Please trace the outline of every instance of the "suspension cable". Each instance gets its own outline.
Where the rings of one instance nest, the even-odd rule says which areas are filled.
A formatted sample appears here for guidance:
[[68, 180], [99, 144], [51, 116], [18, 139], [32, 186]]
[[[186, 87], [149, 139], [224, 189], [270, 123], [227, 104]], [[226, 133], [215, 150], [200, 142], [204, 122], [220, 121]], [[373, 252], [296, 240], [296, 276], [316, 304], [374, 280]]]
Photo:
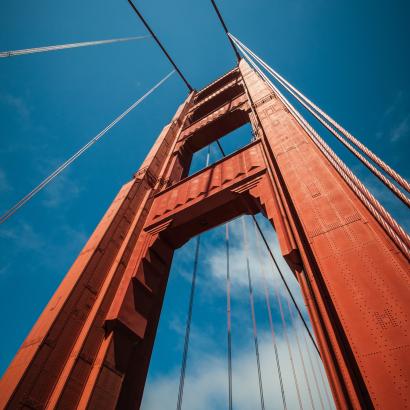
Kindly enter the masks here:
[[253, 333], [257, 365], [258, 377], [261, 408], [263, 410], [265, 409], [262, 379], [260, 363], [260, 359], [258, 341], [257, 328], [255, 312], [254, 303], [254, 299], [250, 266], [249, 255], [248, 242], [244, 216], [241, 217], [243, 234], [245, 248], [246, 264], [248, 281], [249, 293], [249, 298], [250, 302], [251, 312], [253, 327]]
[[353, 173], [324, 141], [314, 129], [287, 100], [266, 76], [241, 46], [238, 46], [241, 51], [253, 67], [271, 88], [273, 91], [294, 116], [298, 123], [307, 133], [318, 148], [366, 207], [401, 250], [406, 258], [410, 260], [410, 249], [409, 251], [410, 238], [403, 229], [384, 208]]
[[242, 43], [234, 37], [237, 42], [253, 57], [290, 93], [294, 97], [323, 125], [330, 131], [333, 136], [337, 139], [371, 171], [391, 192], [407, 206], [410, 207], [410, 199], [374, 166], [358, 151], [337, 132], [330, 124], [315, 111], [309, 103], [312, 103], [304, 97], [301, 93], [280, 76], [269, 66], [261, 59]]
[[233, 406], [232, 397], [232, 363], [231, 328], [231, 289], [230, 266], [230, 257], [229, 234], [229, 222], [225, 226], [225, 233], [226, 255], [227, 268], [226, 277], [227, 303], [227, 339], [228, 371], [228, 409], [232, 410]]
[[325, 379], [323, 374], [322, 367], [323, 363], [320, 361], [318, 356], [316, 356], [316, 363], [318, 367], [321, 380], [325, 393], [329, 407], [327, 408], [331, 409], [334, 407], [330, 398], [330, 395], [328, 389], [328, 383], [325, 382]]
[[288, 351], [291, 364], [292, 372], [293, 377], [295, 384], [299, 406], [301, 410], [303, 409], [299, 387], [298, 379], [297, 376], [294, 363], [292, 351], [289, 339], [287, 326], [283, 308], [280, 296], [277, 289], [275, 285], [273, 287], [277, 303], [279, 307], [280, 314], [282, 325], [283, 332], [287, 346]]
[[[293, 295], [279, 266], [271, 249], [259, 224], [254, 215], [251, 216], [261, 236], [270, 256], [274, 263], [289, 295], [307, 332], [318, 354], [320, 355], [319, 350], [315, 341], [306, 322], [296, 301]], [[219, 141], [217, 141], [223, 157], [227, 156], [226, 155]]]
[[252, 215], [253, 220], [256, 222], [256, 226], [263, 241], [280, 276], [282, 281], [284, 284], [288, 294], [290, 297], [307, 332], [318, 354], [320, 355], [318, 347], [308, 326], [298, 305], [293, 294], [290, 289], [284, 277], [283, 273], [278, 264], [264, 234], [257, 221], [254, 215]]
[[312, 408], [314, 410], [315, 408], [312, 395], [310, 383], [307, 374], [305, 363], [302, 352], [301, 348], [300, 343], [297, 327], [292, 309], [288, 298], [286, 298], [287, 303], [290, 314], [291, 324], [293, 326], [296, 338], [297, 346], [302, 365], [303, 372], [308, 391], [308, 393]]
[[326, 410], [324, 408], [324, 404], [317, 377], [314, 367], [309, 347], [306, 337], [305, 333], [302, 331], [303, 342], [307, 351], [310, 366], [314, 379], [315, 386], [317, 391], [320, 403], [322, 410]]
[[230, 37], [229, 38], [229, 34], [228, 29], [224, 20], [221, 14], [219, 9], [214, 0], [211, 0], [211, 2], [215, 11], [216, 12], [220, 22], [223, 27], [223, 28], [232, 47], [236, 57], [239, 62], [240, 59], [240, 55], [234, 43]]
[[194, 263], [190, 295], [186, 327], [181, 368], [179, 386], [177, 406], [177, 410], [181, 410], [186, 369], [188, 350], [189, 345], [190, 331], [192, 319], [192, 315], [194, 298], [196, 281], [198, 262], [199, 257], [200, 239], [200, 235], [198, 235], [196, 241], [196, 245]]
[[99, 140], [113, 127], [143, 101], [147, 97], [166, 81], [175, 71], [172, 71], [128, 108], [91, 140], [72, 156], [54, 171], [38, 185], [5, 213], [0, 218], [0, 224], [4, 223], [7, 220], [25, 204], [48, 184], [65, 169]]
[[[410, 193], [410, 184], [380, 158], [369, 149], [333, 119], [293, 86], [283, 77], [276, 71], [264, 62], [263, 63], [264, 67], [277, 79], [282, 81], [319, 114], [327, 120], [337, 129], [350, 141], [357, 147], [360, 149], [399, 184]], [[262, 60], [253, 53], [234, 36], [229, 32], [228, 35], [232, 40], [232, 38], [238, 42], [262, 64]]]
[[[184, 344], [183, 351], [180, 374], [180, 375], [177, 406], [177, 410], [181, 410], [182, 404], [185, 378], [187, 361], [189, 344], [191, 324], [192, 322], [192, 316], [194, 299], [196, 283], [198, 263], [199, 258], [200, 240], [201, 235], [197, 236], [196, 244], [192, 278], [188, 310], [186, 325]], [[206, 168], [209, 164], [210, 160], [210, 144], [208, 147], [206, 158]]]
[[265, 268], [265, 266], [262, 261], [262, 252], [260, 246], [260, 240], [256, 226], [255, 220], [253, 223], [255, 231], [256, 245], [257, 250], [260, 269], [262, 273], [264, 293], [265, 295], [265, 301], [268, 314], [269, 322], [271, 333], [274, 349], [276, 364], [280, 385], [282, 402], [284, 410], [288, 409], [287, 408], [285, 394], [280, 363], [275, 333], [272, 316], [272, 312], [270, 299]]
[[151, 37], [149, 34], [144, 36], [138, 36], [122, 38], [104, 40], [83, 42], [59, 45], [39, 47], [9, 51], [0, 52], [0, 58], [4, 58], [22, 55], [37, 53], [52, 51], [89, 46], [122, 42], [146, 39]]
[[150, 33], [158, 45], [172, 65], [177, 72], [188, 88], [190, 92], [194, 90], [180, 70], [174, 61], [166, 50], [157, 36], [153, 31], [150, 26], [142, 15], [131, 0], [127, 0], [129, 4], [133, 10], [135, 12], [146, 28]]

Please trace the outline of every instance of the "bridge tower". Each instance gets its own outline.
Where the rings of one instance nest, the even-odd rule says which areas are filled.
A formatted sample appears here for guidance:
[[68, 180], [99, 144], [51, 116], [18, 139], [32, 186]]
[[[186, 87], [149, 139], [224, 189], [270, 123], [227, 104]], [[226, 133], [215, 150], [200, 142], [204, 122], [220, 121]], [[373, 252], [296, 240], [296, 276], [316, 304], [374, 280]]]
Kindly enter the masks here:
[[[243, 214], [264, 213], [271, 222], [278, 236], [282, 253], [300, 283], [335, 401], [338, 409], [402, 409], [409, 408], [410, 357], [409, 322], [409, 272], [406, 258], [297, 121], [294, 116], [278, 97], [242, 59], [237, 67], [198, 92], [191, 92], [172, 120], [162, 131], [138, 172], [122, 188], [21, 347], [1, 381], [0, 408], [15, 409], [137, 409], [141, 400], [174, 250], [196, 235]], [[187, 177], [193, 153], [249, 121], [255, 134], [253, 142], [192, 176]]]

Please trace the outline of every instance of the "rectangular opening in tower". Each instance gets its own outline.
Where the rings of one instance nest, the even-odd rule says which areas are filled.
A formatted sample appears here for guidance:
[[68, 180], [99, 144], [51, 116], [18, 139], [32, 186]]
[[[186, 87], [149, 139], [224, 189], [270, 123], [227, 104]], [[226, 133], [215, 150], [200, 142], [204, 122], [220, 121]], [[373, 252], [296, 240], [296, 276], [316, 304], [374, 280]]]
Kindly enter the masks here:
[[[250, 143], [253, 137], [253, 131], [250, 123], [246, 123], [240, 127], [220, 138], [219, 141], [226, 155], [229, 155], [240, 149]], [[216, 142], [212, 142], [212, 143], [202, 148], [198, 151], [194, 152], [189, 171], [189, 175], [195, 174], [207, 166], [207, 157], [209, 151], [209, 157], [208, 166], [223, 158], [222, 153]]]

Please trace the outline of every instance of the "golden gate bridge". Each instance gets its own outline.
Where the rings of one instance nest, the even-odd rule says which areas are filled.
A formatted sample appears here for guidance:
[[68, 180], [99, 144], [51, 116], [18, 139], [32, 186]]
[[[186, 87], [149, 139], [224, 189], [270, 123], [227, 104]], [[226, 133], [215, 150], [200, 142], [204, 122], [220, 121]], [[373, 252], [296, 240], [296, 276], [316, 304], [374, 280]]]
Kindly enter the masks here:
[[[241, 218], [260, 404], [265, 409], [263, 375], [261, 367], [250, 254], [250, 241], [254, 239], [263, 279], [263, 289], [275, 359], [271, 365], [277, 372], [281, 395], [280, 408], [290, 408], [277, 345], [277, 329], [271, 314], [276, 305], [286, 341], [299, 408], [378, 409], [404, 409], [409, 407], [410, 380], [408, 320], [409, 316], [409, 273], [410, 237], [281, 91], [280, 86], [322, 125], [388, 189], [396, 200], [409, 206], [410, 184], [392, 168], [230, 32], [214, 0], [210, 1], [238, 61], [233, 69], [201, 90], [194, 90], [132, 0], [127, 1], [146, 27], [149, 36], [129, 37], [2, 52], [0, 57], [6, 58], [66, 49], [153, 38], [173, 67], [169, 73], [0, 217], [0, 224], [6, 223], [20, 209], [173, 75], [177, 73], [188, 90], [188, 95], [169, 124], [165, 126], [134, 178], [123, 186], [5, 373], [0, 384], [0, 407], [10, 409], [83, 409], [140, 408], [174, 250], [196, 236], [193, 270], [176, 407], [183, 407], [184, 388], [202, 233], [220, 225], [225, 225], [227, 352], [227, 408], [233, 409], [231, 309], [231, 250], [230, 220]], [[255, 215], [260, 213], [268, 219], [275, 230], [283, 256], [299, 283], [313, 331], [307, 322], [279, 264], [270, 242]], [[248, 144], [227, 156], [219, 139], [246, 123], [251, 123], [253, 137]], [[193, 153], [208, 147], [206, 168], [189, 176]], [[267, 284], [272, 274], [280, 276], [287, 293], [286, 304]], [[210, 144], [216, 144], [223, 158], [210, 164]], [[304, 376], [298, 378], [294, 358], [298, 353]], [[302, 331], [290, 333], [288, 327], [302, 323]], [[303, 383], [310, 399], [305, 403], [300, 391]], [[271, 266], [262, 263], [264, 251], [270, 257]], [[296, 353], [288, 340], [291, 336], [296, 338]], [[251, 224], [247, 223], [243, 215], [251, 215]], [[326, 390], [329, 383], [332, 399]]]

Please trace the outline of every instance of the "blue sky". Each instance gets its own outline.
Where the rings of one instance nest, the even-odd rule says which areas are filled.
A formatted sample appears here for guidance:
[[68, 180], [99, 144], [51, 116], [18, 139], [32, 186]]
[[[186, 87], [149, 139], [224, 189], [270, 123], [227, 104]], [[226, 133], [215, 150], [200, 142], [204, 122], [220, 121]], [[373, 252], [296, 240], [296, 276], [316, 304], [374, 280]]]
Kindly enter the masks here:
[[[409, 24], [410, 8], [408, 1], [298, 0], [218, 1], [228, 25], [234, 34], [404, 176], [409, 178], [410, 98]], [[0, 211], [4, 211], [170, 71], [171, 67], [152, 39], [4, 59], [0, 63]], [[0, 308], [7, 320], [2, 321], [0, 332], [8, 336], [1, 338], [0, 373], [4, 370], [36, 319], [119, 189], [138, 168], [158, 134], [188, 93], [178, 76], [173, 77], [111, 131], [100, 142], [4, 225], [0, 226]], [[145, 34], [144, 29], [125, 1], [100, 0], [61, 2], [47, 0], [22, 4], [0, 0], [0, 51]], [[236, 61], [208, 0], [142, 1], [137, 4], [194, 87], [199, 89], [231, 68]], [[217, 380], [223, 371], [225, 349], [223, 277], [219, 265], [222, 232], [221, 228], [206, 234], [195, 308], [191, 357], [188, 364], [187, 401], [198, 391], [206, 391], [211, 408], [224, 407], [224, 392], [195, 372], [195, 365], [207, 359], [208, 379]], [[149, 377], [150, 382], [144, 402], [145, 408], [159, 408], [152, 391], [161, 386], [164, 398], [173, 387], [181, 356], [182, 332], [187, 304], [193, 245], [191, 241], [176, 253], [162, 319]], [[241, 297], [241, 275], [238, 271], [234, 368], [239, 381], [249, 368], [252, 349], [247, 296]], [[410, 226], [408, 214], [359, 164], [325, 133], [320, 132], [407, 230]], [[250, 140], [249, 129], [245, 128], [224, 142], [231, 149]], [[267, 352], [265, 363], [269, 363], [266, 315], [260, 305], [256, 312], [261, 321], [261, 336]], [[198, 153], [195, 166], [199, 169], [204, 162], [204, 153]], [[236, 399], [247, 404], [238, 387], [234, 392]], [[271, 229], [264, 225], [274, 241]], [[238, 255], [244, 255], [238, 243]]]

